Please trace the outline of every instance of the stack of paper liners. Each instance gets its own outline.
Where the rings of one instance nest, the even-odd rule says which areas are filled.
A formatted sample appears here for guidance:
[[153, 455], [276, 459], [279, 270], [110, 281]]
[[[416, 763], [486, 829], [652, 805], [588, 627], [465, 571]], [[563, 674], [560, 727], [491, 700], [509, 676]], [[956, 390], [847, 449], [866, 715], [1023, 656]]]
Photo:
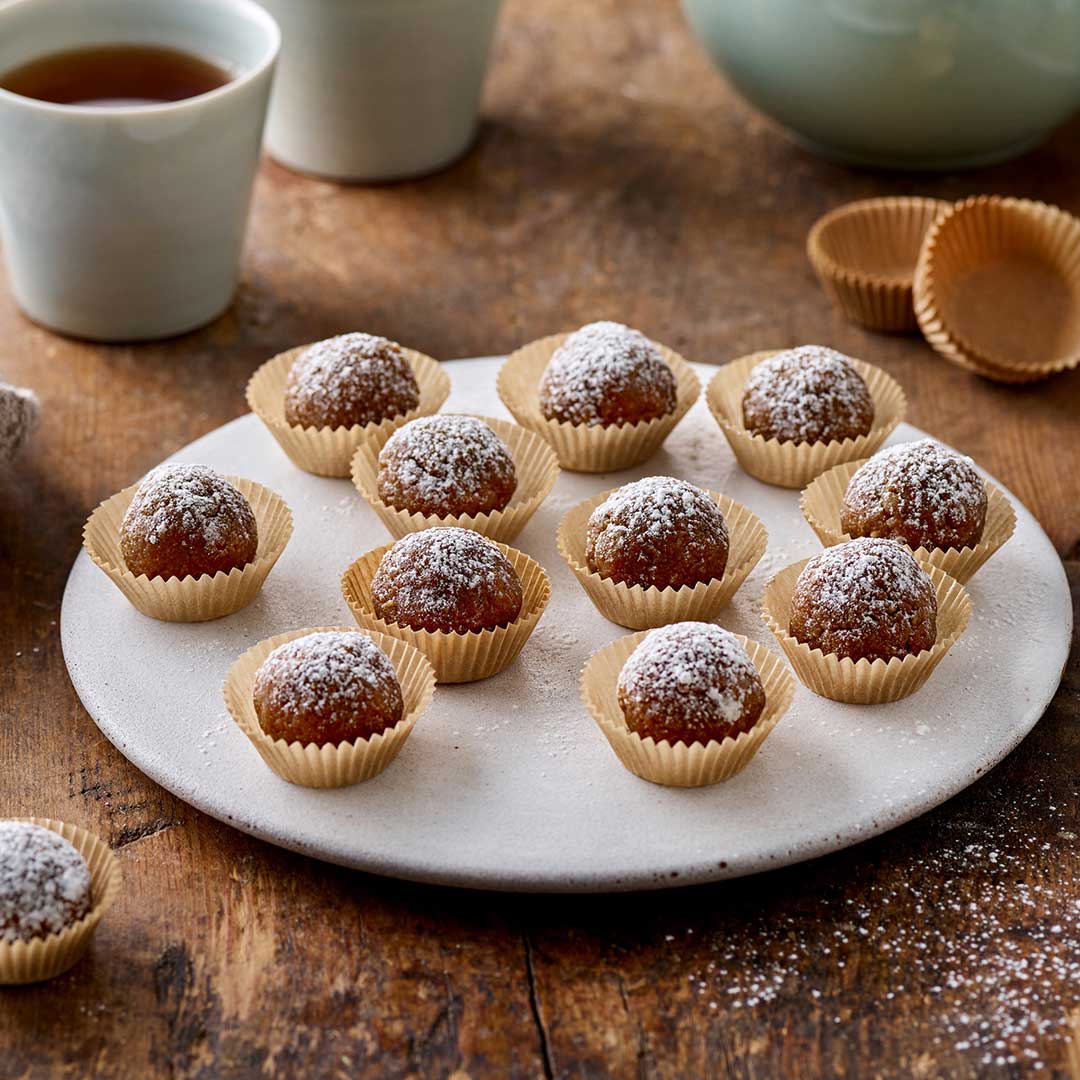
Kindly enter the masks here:
[[370, 585], [383, 556], [393, 545], [386, 545], [362, 555], [346, 570], [341, 583], [343, 596], [360, 626], [400, 639], [420, 650], [432, 662], [439, 683], [458, 683], [478, 681], [497, 674], [513, 662], [537, 624], [550, 598], [551, 590], [548, 576], [539, 564], [522, 552], [497, 542], [497, 546], [511, 563], [522, 584], [523, 598], [520, 616], [504, 627], [462, 634], [416, 630], [403, 624], [386, 622], [374, 614]]
[[392, 433], [380, 431], [358, 447], [352, 462], [352, 477], [355, 487], [375, 511], [390, 533], [397, 538], [432, 527], [461, 527], [479, 532], [491, 539], [509, 543], [519, 534], [554, 486], [560, 472], [556, 455], [541, 437], [515, 424], [486, 417], [478, 417], [494, 430], [506, 444], [514, 461], [517, 487], [509, 503], [504, 509], [474, 515], [448, 516], [423, 515], [394, 507], [381, 499], [378, 493], [378, 455]]
[[[336, 788], [361, 782], [380, 774], [400, 752], [417, 721], [432, 699], [435, 687], [435, 673], [426, 658], [409, 644], [387, 635], [348, 627], [320, 627], [291, 631], [261, 641], [239, 657], [229, 671], [223, 691], [227, 710], [269, 767], [288, 782], [312, 788]], [[254, 706], [252, 691], [256, 672], [273, 649], [288, 641], [321, 631], [338, 631], [367, 634], [391, 660], [400, 685], [404, 706], [402, 719], [393, 727], [371, 737], [334, 745], [305, 744], [272, 739], [262, 731]]]
[[99, 505], [84, 526], [83, 543], [90, 557], [140, 612], [156, 619], [172, 622], [197, 622], [215, 619], [237, 612], [252, 601], [289, 541], [292, 531], [292, 514], [286, 503], [274, 492], [252, 481], [235, 477], [226, 477], [251, 504], [258, 528], [257, 554], [253, 562], [229, 572], [184, 579], [137, 576], [126, 568], [120, 546], [120, 525], [139, 485], [130, 486]]
[[419, 405], [401, 416], [375, 423], [336, 428], [318, 428], [287, 424], [284, 412], [284, 395], [288, 375], [293, 363], [310, 345], [303, 345], [276, 356], [255, 371], [247, 386], [247, 404], [266, 426], [290, 459], [301, 469], [319, 476], [348, 477], [352, 459], [358, 445], [378, 432], [385, 432], [386, 438], [396, 428], [417, 417], [436, 413], [449, 396], [450, 379], [439, 363], [426, 355], [409, 349], [402, 348], [419, 388]]
[[723, 740], [687, 745], [680, 741], [673, 746], [666, 740], [657, 743], [651, 736], [644, 739], [627, 728], [617, 694], [618, 677], [628, 657], [649, 633], [645, 631], [622, 637], [592, 655], [582, 672], [581, 693], [583, 701], [622, 764], [635, 775], [656, 784], [678, 787], [696, 787], [714, 784], [732, 777], [748, 764], [791, 704], [794, 692], [794, 681], [781, 660], [761, 644], [736, 634], [758, 671], [765, 689], [766, 703], [759, 720], [750, 731]]
[[28, 941], [0, 942], [0, 985], [15, 985], [37, 982], [52, 978], [71, 968], [87, 950], [97, 925], [118, 894], [122, 882], [119, 862], [107, 843], [85, 830], [63, 822], [41, 818], [22, 819], [51, 830], [66, 839], [86, 860], [91, 878], [91, 909], [80, 921], [62, 931]]
[[677, 396], [673, 413], [651, 421], [615, 426], [587, 426], [549, 420], [541, 413], [539, 403], [539, 383], [552, 355], [568, 335], [564, 333], [544, 338], [522, 347], [509, 356], [498, 372], [497, 389], [502, 402], [520, 424], [542, 436], [553, 448], [562, 467], [571, 471], [596, 473], [620, 470], [641, 463], [653, 455], [697, 399], [700, 392], [699, 380], [687, 362], [675, 352], [657, 343], [657, 347], [675, 375]]
[[882, 370], [857, 359], [851, 361], [866, 384], [874, 403], [874, 419], [870, 433], [857, 438], [809, 443], [782, 442], [749, 433], [743, 421], [742, 400], [746, 382], [753, 368], [779, 350], [769, 350], [754, 353], [735, 360], [719, 369], [708, 385], [706, 396], [708, 406], [744, 470], [763, 482], [787, 488], [801, 488], [816, 476], [839, 463], [867, 457], [879, 448], [897, 425], [903, 420], [906, 410], [906, 398], [899, 384]]
[[763, 597], [763, 612], [765, 621], [783, 649], [801, 682], [818, 695], [841, 702], [857, 704], [878, 704], [899, 700], [915, 692], [924, 684], [966, 627], [971, 613], [971, 598], [959, 583], [934, 566], [925, 567], [935, 587], [938, 604], [936, 641], [931, 649], [899, 658], [854, 661], [814, 649], [790, 636], [791, 597], [798, 574], [810, 560], [805, 559], [780, 571], [768, 582]]
[[611, 489], [578, 504], [563, 517], [557, 533], [557, 543], [561, 554], [601, 615], [613, 622], [632, 629], [644, 629], [681, 621], [711, 621], [729, 602], [767, 549], [768, 534], [761, 520], [746, 507], [719, 493], [709, 492], [723, 514], [729, 533], [729, 556], [723, 577], [679, 588], [641, 587], [611, 580], [589, 570], [585, 556], [587, 524], [590, 515], [615, 489]]
[[[971, 547], [939, 549], [919, 548], [912, 553], [925, 565], [935, 566], [962, 584], [968, 582], [978, 569], [1012, 536], [1016, 521], [1015, 511], [1003, 492], [994, 484], [985, 481], [987, 497], [987, 514], [982, 537], [979, 543]], [[800, 503], [803, 515], [824, 546], [829, 547], [852, 538], [843, 531], [840, 521], [843, 499], [851, 478], [864, 461], [856, 461], [837, 466], [818, 477], [804, 490]]]

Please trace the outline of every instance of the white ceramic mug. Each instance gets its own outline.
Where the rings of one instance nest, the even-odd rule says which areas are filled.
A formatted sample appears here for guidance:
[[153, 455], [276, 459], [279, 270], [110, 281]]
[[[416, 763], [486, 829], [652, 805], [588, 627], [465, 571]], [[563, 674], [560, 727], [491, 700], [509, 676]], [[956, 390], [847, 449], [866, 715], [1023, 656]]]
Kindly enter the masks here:
[[13, 0], [0, 6], [0, 74], [47, 54], [85, 46], [139, 44], [170, 47], [214, 61], [236, 76], [230, 82], [206, 94], [171, 103], [114, 108], [51, 104], [0, 90], [0, 225], [11, 284], [17, 303], [35, 321], [66, 334], [95, 340], [132, 341], [172, 336], [204, 325], [227, 309], [234, 292], [270, 88], [281, 37], [273, 19], [251, 0]]
[[266, 145], [273, 156], [290, 168], [338, 180], [387, 181], [426, 174], [443, 168], [463, 154], [474, 138], [483, 83], [500, 0], [261, 0], [281, 25], [284, 40], [280, 67], [271, 103]]

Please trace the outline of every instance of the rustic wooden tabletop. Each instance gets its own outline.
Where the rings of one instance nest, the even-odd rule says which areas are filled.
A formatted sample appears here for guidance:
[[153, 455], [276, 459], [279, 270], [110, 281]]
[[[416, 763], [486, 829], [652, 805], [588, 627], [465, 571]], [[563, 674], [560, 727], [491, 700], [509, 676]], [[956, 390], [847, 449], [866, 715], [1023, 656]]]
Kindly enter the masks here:
[[1032, 735], [997, 770], [937, 811], [882, 838], [810, 864], [723, 885], [635, 896], [554, 899], [473, 894], [383, 880], [316, 863], [248, 838], [194, 811], [145, 779], [100, 735], [70, 689], [57, 634], [61, 592], [88, 510], [187, 441], [244, 412], [243, 383], [260, 361], [286, 347], [362, 327], [444, 358], [501, 352], [529, 339], [600, 317], [626, 320], [697, 360], [721, 362], [752, 350], [813, 340], [883, 365], [908, 391], [911, 420], [974, 456], [1032, 508], [1080, 583], [1080, 371], [1023, 390], [987, 384], [940, 361], [917, 337], [874, 337], [843, 322], [819, 292], [802, 251], [807, 227], [825, 209], [856, 196], [920, 192], [952, 198], [983, 190], [1041, 198], [1080, 213], [1080, 123], [1073, 122], [1024, 160], [980, 172], [945, 176], [884, 176], [829, 165], [798, 150], [733, 96], [692, 41], [673, 0], [509, 0], [500, 30], [477, 148], [448, 172], [421, 182], [362, 188], [311, 181], [267, 162], [260, 175], [242, 288], [232, 312], [204, 331], [163, 345], [103, 348], [60, 339], [26, 322], [0, 287], [0, 372], [40, 392], [45, 421], [17, 470], [0, 478], [1, 814], [50, 814], [107, 836], [123, 864], [125, 892], [100, 929], [91, 956], [48, 986], [0, 991], [0, 1076], [704, 1076], [996, 1076], [1065, 1074], [1067, 1015], [1080, 1006], [1079, 661], [1076, 649], [1056, 700]]

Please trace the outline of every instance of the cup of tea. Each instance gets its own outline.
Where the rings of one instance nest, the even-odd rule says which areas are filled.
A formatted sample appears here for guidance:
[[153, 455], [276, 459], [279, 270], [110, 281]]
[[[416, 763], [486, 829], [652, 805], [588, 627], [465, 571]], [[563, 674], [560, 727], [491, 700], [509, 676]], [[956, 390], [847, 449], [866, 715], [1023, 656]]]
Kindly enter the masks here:
[[0, 4], [0, 229], [14, 298], [30, 319], [62, 333], [91, 340], [136, 341], [172, 336], [205, 325], [228, 308], [234, 292], [280, 35], [274, 19], [251, 0], [13, 0]]

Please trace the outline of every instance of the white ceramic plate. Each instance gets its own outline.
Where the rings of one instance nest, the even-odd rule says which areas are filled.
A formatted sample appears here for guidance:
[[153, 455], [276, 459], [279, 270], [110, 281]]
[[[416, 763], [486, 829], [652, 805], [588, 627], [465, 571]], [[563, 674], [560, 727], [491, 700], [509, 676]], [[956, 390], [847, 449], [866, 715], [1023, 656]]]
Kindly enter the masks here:
[[[558, 555], [553, 537], [562, 512], [588, 495], [645, 474], [672, 474], [730, 495], [759, 513], [771, 534], [767, 554], [719, 622], [775, 647], [757, 612], [764, 581], [774, 570], [821, 549], [798, 510], [798, 493], [765, 486], [742, 473], [701, 401], [646, 466], [612, 476], [564, 475], [516, 544], [539, 560], [553, 578], [553, 601], [515, 665], [483, 684], [440, 687], [400, 757], [380, 778], [352, 788], [326, 792], [293, 787], [270, 772], [224, 711], [220, 687], [234, 658], [258, 640], [291, 628], [352, 622], [337, 585], [342, 571], [357, 554], [388, 541], [382, 526], [347, 480], [317, 479], [294, 468], [254, 416], [244, 416], [184, 448], [170, 460], [199, 462], [267, 484], [287, 499], [296, 518], [295, 535], [254, 605], [234, 616], [212, 623], [173, 626], [140, 616], [82, 552], [72, 568], [62, 607], [62, 646], [75, 688], [100, 729], [137, 767], [174, 794], [220, 820], [279, 845], [363, 870], [430, 882], [519, 891], [592, 891], [653, 888], [738, 876], [803, 860], [850, 845], [917, 816], [963, 789], [1007, 754], [1037, 722], [1059, 683], [1068, 648], [1072, 609], [1062, 565], [1038, 523], [1017, 501], [1017, 534], [970, 582], [975, 611], [968, 630], [923, 690], [904, 702], [871, 708], [835, 704], [799, 687], [791, 709], [745, 772], [723, 785], [694, 791], [658, 788], [625, 772], [578, 700], [578, 674], [590, 653], [626, 631], [598, 616]], [[450, 364], [454, 389], [446, 409], [505, 416], [494, 390], [497, 359], [478, 359]], [[912, 440], [923, 433], [904, 424], [891, 441]]]

